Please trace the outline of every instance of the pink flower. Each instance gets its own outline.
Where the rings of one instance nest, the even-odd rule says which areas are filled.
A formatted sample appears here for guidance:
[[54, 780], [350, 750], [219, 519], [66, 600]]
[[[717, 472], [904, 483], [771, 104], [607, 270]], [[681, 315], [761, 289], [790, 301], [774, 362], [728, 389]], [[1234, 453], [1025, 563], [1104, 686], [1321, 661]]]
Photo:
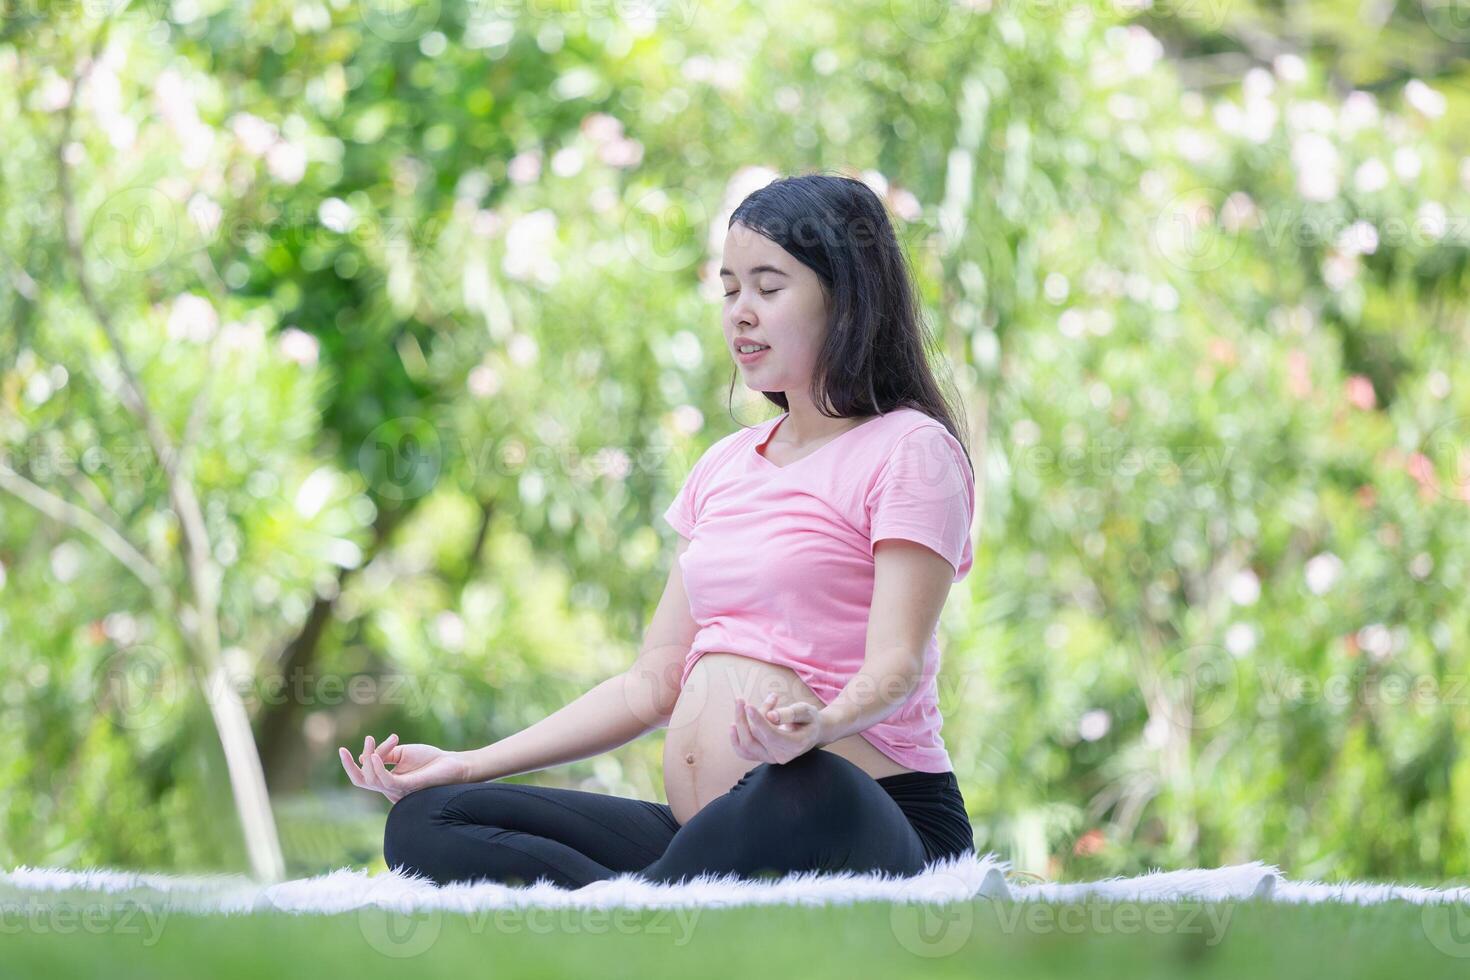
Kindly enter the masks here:
[[1102, 850], [1106, 842], [1103, 832], [1099, 829], [1094, 828], [1087, 831], [1075, 842], [1073, 850], [1074, 855], [1083, 856], [1094, 854]]
[[623, 125], [617, 118], [606, 113], [596, 112], [588, 115], [581, 121], [580, 128], [583, 133], [595, 143], [603, 143], [618, 139], [623, 136]]
[[1351, 376], [1347, 379], [1345, 387], [1347, 400], [1355, 407], [1365, 412], [1374, 409], [1376, 405], [1376, 396], [1371, 380], [1365, 376], [1360, 374]]
[[1310, 374], [1310, 366], [1307, 354], [1303, 351], [1298, 349], [1291, 351], [1288, 355], [1288, 385], [1292, 395], [1299, 399], [1305, 399], [1313, 392]]
[[279, 348], [282, 355], [295, 362], [304, 366], [313, 366], [318, 362], [319, 342], [314, 336], [295, 327], [288, 327], [279, 335]]
[[1419, 485], [1423, 497], [1427, 498], [1438, 492], [1437, 482], [1433, 462], [1421, 452], [1410, 453], [1405, 462], [1405, 469], [1408, 473]]

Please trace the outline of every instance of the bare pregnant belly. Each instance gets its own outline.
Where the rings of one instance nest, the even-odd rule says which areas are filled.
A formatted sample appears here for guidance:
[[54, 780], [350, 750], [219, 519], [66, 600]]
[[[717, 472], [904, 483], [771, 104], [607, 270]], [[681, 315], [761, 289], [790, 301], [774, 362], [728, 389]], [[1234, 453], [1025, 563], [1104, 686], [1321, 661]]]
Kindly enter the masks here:
[[[684, 825], [709, 802], [729, 791], [743, 775], [762, 764], [739, 755], [729, 737], [729, 725], [734, 721], [737, 696], [757, 705], [774, 691], [781, 706], [802, 700], [820, 708], [824, 704], [791, 668], [732, 653], [707, 652], [696, 662], [685, 683], [668, 724], [664, 752], [665, 791], [675, 819]], [[820, 747], [848, 759], [876, 779], [913, 771], [890, 759], [858, 733]]]

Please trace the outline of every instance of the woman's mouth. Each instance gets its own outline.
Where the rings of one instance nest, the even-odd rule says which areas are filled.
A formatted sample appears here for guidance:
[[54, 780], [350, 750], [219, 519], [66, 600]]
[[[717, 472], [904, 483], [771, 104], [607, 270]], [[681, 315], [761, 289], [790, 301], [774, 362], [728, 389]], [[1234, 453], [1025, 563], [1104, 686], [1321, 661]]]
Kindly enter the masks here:
[[740, 347], [735, 349], [736, 356], [740, 363], [747, 364], [752, 363], [769, 350], [769, 347], [761, 347], [749, 353], [744, 352]]

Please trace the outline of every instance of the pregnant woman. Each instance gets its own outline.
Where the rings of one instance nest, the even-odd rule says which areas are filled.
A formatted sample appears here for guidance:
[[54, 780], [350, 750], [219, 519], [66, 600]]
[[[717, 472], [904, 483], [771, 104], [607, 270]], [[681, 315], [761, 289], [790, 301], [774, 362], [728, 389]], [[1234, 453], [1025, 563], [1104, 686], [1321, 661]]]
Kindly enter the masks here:
[[[351, 782], [392, 800], [383, 847], [388, 866], [438, 882], [486, 880], [577, 888], [629, 872], [663, 883], [730, 874], [746, 880], [798, 871], [918, 873], [930, 862], [974, 850], [971, 826], [939, 728], [937, 626], [949, 588], [970, 570], [973, 468], [926, 360], [921, 316], [907, 266], [882, 203], [862, 181], [812, 173], [778, 180], [748, 195], [729, 219], [722, 259], [724, 341], [746, 384], [785, 411], [772, 420], [725, 435], [700, 456], [664, 516], [678, 536], [667, 584], [634, 664], [535, 725], [476, 751], [454, 751], [367, 737], [360, 757], [338, 750]], [[604, 753], [659, 727], [667, 728], [663, 765], [668, 804], [500, 780]]]

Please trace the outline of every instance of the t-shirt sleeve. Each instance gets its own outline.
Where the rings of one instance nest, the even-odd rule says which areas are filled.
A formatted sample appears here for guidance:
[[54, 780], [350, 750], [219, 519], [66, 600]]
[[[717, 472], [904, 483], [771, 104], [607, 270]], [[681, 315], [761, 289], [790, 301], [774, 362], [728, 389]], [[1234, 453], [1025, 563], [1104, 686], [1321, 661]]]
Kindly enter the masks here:
[[663, 519], [683, 538], [691, 538], [698, 519], [702, 502], [705, 476], [711, 465], [712, 458], [719, 443], [709, 448], [698, 458], [688, 474], [682, 486], [664, 512]]
[[865, 501], [871, 528], [871, 551], [875, 554], [877, 541], [887, 538], [899, 538], [921, 543], [942, 556], [955, 567], [954, 583], [965, 578], [974, 562], [970, 534], [975, 500], [973, 476], [961, 445], [944, 427], [923, 425], [901, 437], [879, 470]]

